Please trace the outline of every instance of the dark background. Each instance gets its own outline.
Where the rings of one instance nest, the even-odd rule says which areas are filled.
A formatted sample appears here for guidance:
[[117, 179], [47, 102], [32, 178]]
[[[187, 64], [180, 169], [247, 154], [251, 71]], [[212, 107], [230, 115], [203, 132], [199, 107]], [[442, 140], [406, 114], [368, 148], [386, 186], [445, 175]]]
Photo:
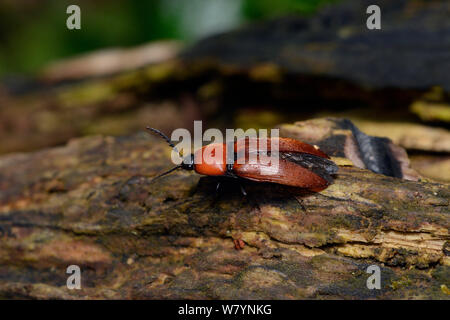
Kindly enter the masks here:
[[[113, 0], [78, 0], [0, 0], [0, 74], [23, 73], [34, 73], [47, 63], [54, 60], [80, 53], [108, 47], [123, 47], [132, 46], [158, 39], [180, 39], [186, 42], [192, 42], [201, 37], [233, 28], [245, 23], [287, 14], [312, 14], [323, 4], [337, 1], [327, 0], [217, 0]], [[66, 28], [66, 7], [74, 3], [81, 7], [82, 32], [74, 32]]]

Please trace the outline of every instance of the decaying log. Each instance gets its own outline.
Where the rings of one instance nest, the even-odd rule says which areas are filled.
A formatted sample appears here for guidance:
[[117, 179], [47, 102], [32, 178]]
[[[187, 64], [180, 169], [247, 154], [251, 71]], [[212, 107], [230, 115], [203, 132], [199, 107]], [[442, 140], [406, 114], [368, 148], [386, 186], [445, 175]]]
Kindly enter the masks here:
[[177, 41], [173, 41], [167, 40], [165, 41], [158, 41], [132, 48], [114, 48], [106, 49], [50, 63], [49, 65], [42, 70], [40, 78], [47, 83], [56, 83], [61, 82], [87, 79], [97, 77], [103, 77], [121, 72], [132, 70], [147, 66], [150, 64], [160, 63], [175, 58], [182, 44]]
[[416, 171], [425, 176], [437, 181], [446, 182], [450, 182], [450, 155], [435, 156], [419, 155], [411, 157], [411, 165]]
[[[397, 1], [381, 0], [376, 3], [383, 11], [382, 32], [374, 32], [366, 27], [367, 18], [366, 9], [374, 3], [369, 0], [348, 0], [326, 7], [310, 19], [293, 16], [280, 18], [245, 27], [235, 31], [213, 36], [198, 43], [184, 54], [189, 59], [209, 58], [234, 67], [246, 67], [267, 63], [272, 63], [281, 68], [297, 74], [321, 76], [325, 75], [331, 78], [341, 79], [376, 88], [429, 88], [439, 84], [446, 92], [450, 92], [450, 77], [445, 70], [449, 67], [449, 52], [447, 47], [450, 23], [447, 15], [449, 7], [448, 1], [402, 0]], [[414, 68], [407, 67], [414, 63]]]
[[438, 128], [411, 123], [391, 122], [377, 122], [360, 120], [356, 120], [355, 123], [362, 131], [370, 135], [390, 138], [393, 142], [409, 150], [416, 150], [434, 152], [450, 153], [450, 131], [443, 128]]
[[[416, 298], [449, 299], [449, 213], [450, 190], [448, 185], [421, 181], [410, 181], [389, 177], [351, 166], [349, 161], [337, 161], [342, 164], [333, 185], [318, 193], [309, 193], [268, 184], [247, 183], [246, 188], [249, 198], [242, 198], [238, 187], [231, 182], [225, 185], [220, 195], [215, 196], [215, 179], [179, 171], [150, 185], [151, 177], [170, 166], [170, 150], [164, 143], [143, 133], [128, 137], [88, 137], [70, 141], [66, 146], [25, 154], [4, 155], [0, 159], [0, 298], [133, 298], [138, 299], [161, 298], [263, 298], [267, 299], [336, 298], [354, 299], [385, 298]], [[66, 268], [73, 264], [81, 266], [82, 290], [66, 289]], [[366, 285], [368, 266], [374, 264], [381, 268], [381, 289], [369, 290]], [[235, 250], [232, 239], [242, 239], [246, 245], [243, 250]]]
[[368, 135], [360, 130], [349, 119], [331, 118], [324, 119], [315, 119], [292, 124], [280, 125], [281, 135], [312, 143], [317, 145], [330, 156], [342, 158], [346, 158], [353, 165], [359, 168], [368, 169], [376, 173], [382, 174], [393, 177], [416, 181], [419, 179], [418, 173], [411, 168], [407, 153], [404, 149], [396, 145], [389, 139], [385, 137], [373, 136]]
[[[372, 136], [389, 138], [393, 143], [406, 149], [412, 151], [413, 155], [409, 156], [397, 147], [391, 146], [399, 151], [404, 169], [409, 173], [410, 179], [415, 180], [417, 177], [417, 172], [425, 177], [437, 181], [446, 182], [450, 182], [450, 157], [448, 154], [450, 151], [450, 132], [442, 128], [437, 128], [410, 123], [392, 122], [381, 122], [362, 120], [360, 118], [350, 116], [355, 125], [364, 133]], [[304, 140], [310, 140], [318, 143], [322, 140], [326, 140], [327, 136], [342, 137], [346, 136], [345, 140], [351, 139], [352, 133], [348, 130], [344, 130], [335, 124], [325, 120], [309, 122], [303, 129], [304, 122], [298, 122], [298, 125], [293, 126], [288, 124], [280, 127], [281, 131], [283, 135]], [[325, 150], [330, 153], [341, 152], [345, 151], [344, 145], [338, 150], [324, 141], [321, 146]], [[315, 130], [311, 133], [310, 126], [315, 126]], [[364, 166], [357, 163], [354, 165], [364, 168]], [[409, 163], [414, 170], [410, 171]], [[352, 150], [347, 149], [347, 153]]]

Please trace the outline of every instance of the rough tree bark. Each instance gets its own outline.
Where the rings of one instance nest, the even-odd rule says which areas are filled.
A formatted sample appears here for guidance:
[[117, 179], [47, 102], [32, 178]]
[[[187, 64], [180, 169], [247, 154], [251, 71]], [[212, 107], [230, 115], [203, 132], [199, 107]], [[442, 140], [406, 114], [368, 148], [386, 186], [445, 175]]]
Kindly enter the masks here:
[[[65, 146], [32, 153], [7, 155], [0, 158], [0, 298], [131, 298], [135, 299], [164, 298], [277, 299], [328, 298], [361, 299], [420, 298], [449, 299], [449, 208], [450, 190], [448, 185], [422, 181], [408, 181], [376, 174], [353, 166], [345, 159], [334, 159], [342, 165], [333, 185], [318, 193], [303, 193], [274, 185], [250, 183], [246, 186], [250, 198], [244, 199], [233, 183], [226, 184], [221, 194], [216, 198], [214, 179], [180, 171], [150, 185], [151, 176], [169, 167], [170, 149], [156, 138], [140, 134], [130, 137], [90, 137], [73, 140]], [[66, 268], [73, 264], [81, 266], [82, 290], [66, 289]], [[373, 264], [381, 268], [381, 290], [369, 290], [366, 285], [368, 266]], [[235, 250], [232, 239], [241, 239], [247, 244], [242, 251]], [[309, 122], [311, 131], [318, 128]], [[302, 199], [305, 210], [299, 204], [298, 199]]]

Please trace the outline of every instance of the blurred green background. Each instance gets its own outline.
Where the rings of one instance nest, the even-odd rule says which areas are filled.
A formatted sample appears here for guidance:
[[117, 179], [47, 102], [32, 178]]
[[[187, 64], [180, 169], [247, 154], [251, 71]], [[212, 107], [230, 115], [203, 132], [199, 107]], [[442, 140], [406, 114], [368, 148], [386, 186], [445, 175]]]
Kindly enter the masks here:
[[[336, 0], [83, 0], [79, 1], [69, 0], [0, 0], [0, 75], [23, 73], [34, 73], [50, 61], [105, 47], [123, 47], [132, 46], [159, 39], [179, 39], [188, 43], [205, 36], [236, 27], [246, 22], [270, 18], [287, 14], [311, 14], [322, 5]], [[78, 4], [81, 9], [81, 30], [67, 30], [66, 25], [66, 7], [71, 4]]]

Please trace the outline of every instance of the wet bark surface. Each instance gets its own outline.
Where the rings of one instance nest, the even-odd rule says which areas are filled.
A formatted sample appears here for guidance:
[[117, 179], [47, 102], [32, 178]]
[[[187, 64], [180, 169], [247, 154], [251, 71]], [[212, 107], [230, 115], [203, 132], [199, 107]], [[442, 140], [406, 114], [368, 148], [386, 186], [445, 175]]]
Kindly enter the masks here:
[[368, 0], [358, 1], [344, 1], [338, 4], [329, 6], [313, 17], [288, 17], [245, 27], [239, 30], [211, 37], [200, 42], [183, 55], [188, 59], [211, 59], [227, 65], [245, 67], [268, 63], [295, 74], [342, 79], [354, 84], [361, 90], [364, 85], [374, 88], [411, 88], [424, 89], [438, 84], [450, 92], [450, 77], [446, 71], [450, 67], [449, 62], [450, 23], [448, 17], [450, 6], [447, 1], [388, 1], [376, 1], [381, 11], [381, 30], [371, 30], [365, 25], [369, 16], [366, 12], [368, 7], [374, 3]]
[[[88, 137], [70, 141], [66, 146], [25, 154], [4, 155], [0, 160], [0, 298], [116, 298], [151, 299], [155, 298], [256, 299], [291, 299], [314, 298], [373, 299], [410, 298], [449, 299], [449, 213], [450, 190], [448, 184], [433, 183], [427, 180], [411, 181], [384, 176], [356, 167], [347, 158], [332, 158], [341, 166], [333, 184], [321, 192], [310, 192], [269, 184], [245, 183], [248, 198], [242, 197], [238, 186], [231, 181], [225, 183], [219, 195], [215, 194], [215, 179], [181, 171], [151, 183], [151, 177], [170, 167], [170, 150], [161, 140], [142, 134], [125, 137]], [[81, 266], [82, 290], [68, 290], [66, 268], [73, 264]], [[374, 264], [381, 268], [381, 290], [369, 290], [365, 284], [368, 278], [367, 267]], [[300, 126], [299, 135], [310, 127], [310, 141], [320, 144], [325, 135], [316, 135], [318, 126], [310, 122]], [[243, 250], [235, 250], [232, 239], [241, 239], [245, 244]], [[290, 136], [295, 133], [291, 125]]]

